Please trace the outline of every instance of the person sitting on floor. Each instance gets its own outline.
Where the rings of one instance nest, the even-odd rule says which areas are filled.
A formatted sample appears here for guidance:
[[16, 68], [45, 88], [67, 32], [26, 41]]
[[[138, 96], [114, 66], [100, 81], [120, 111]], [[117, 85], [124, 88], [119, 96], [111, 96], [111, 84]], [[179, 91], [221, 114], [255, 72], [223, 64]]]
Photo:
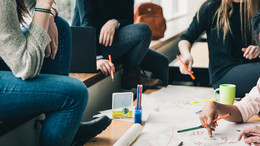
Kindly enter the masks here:
[[[260, 2], [257, 0], [207, 0], [202, 5], [194, 17], [192, 22], [186, 32], [181, 35], [179, 44], [178, 44], [182, 57], [183, 61], [190, 70], [192, 70], [193, 59], [190, 52], [192, 44], [206, 30], [209, 53], [209, 72], [210, 82], [213, 88], [218, 88], [220, 84], [235, 84], [237, 88], [236, 97], [244, 97], [245, 93], [248, 93], [255, 85], [257, 80], [260, 76], [260, 69], [256, 69], [260, 67], [260, 61], [259, 57], [260, 53], [260, 48], [255, 43], [252, 38], [253, 34], [251, 27], [250, 19], [256, 14], [260, 7]], [[185, 69], [183, 65], [180, 65], [180, 72], [183, 74], [190, 74]]]
[[[202, 124], [206, 123], [210, 123], [206, 127], [208, 131], [210, 137], [212, 137], [212, 131], [215, 131], [216, 125], [217, 124], [211, 121], [219, 116], [221, 116], [231, 112], [231, 116], [225, 118], [226, 120], [239, 123], [246, 122], [253, 116], [255, 115], [259, 115], [260, 111], [260, 77], [257, 84], [241, 101], [240, 101], [236, 103], [233, 105], [227, 105], [216, 102], [210, 102], [205, 105], [200, 116], [200, 120]], [[241, 140], [242, 137], [244, 137], [244, 142], [249, 145], [254, 144], [260, 143], [260, 127], [256, 125], [255, 126], [251, 126], [246, 128], [241, 131], [239, 135], [238, 140]], [[259, 45], [260, 37], [259, 33], [260, 27], [260, 11], [258, 11], [256, 15], [252, 19], [252, 25], [254, 33], [254, 38], [258, 45]], [[258, 135], [249, 136], [249, 133], [257, 133]]]

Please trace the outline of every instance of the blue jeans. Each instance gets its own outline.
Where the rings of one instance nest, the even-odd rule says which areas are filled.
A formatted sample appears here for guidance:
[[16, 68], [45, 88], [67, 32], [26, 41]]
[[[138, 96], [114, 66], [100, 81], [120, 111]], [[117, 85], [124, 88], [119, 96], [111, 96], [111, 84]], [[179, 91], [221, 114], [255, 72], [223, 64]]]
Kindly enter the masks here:
[[59, 17], [55, 19], [59, 32], [59, 44], [57, 56], [54, 60], [49, 59], [45, 59], [42, 71], [47, 74], [41, 74], [33, 79], [24, 81], [15, 77], [2, 60], [0, 64], [2, 68], [0, 71], [0, 119], [1, 121], [32, 117], [43, 113], [47, 116], [43, 124], [40, 137], [40, 146], [69, 146], [71, 143], [78, 129], [84, 111], [88, 101], [88, 92], [86, 87], [82, 82], [77, 79], [66, 76], [69, 72], [70, 59], [71, 53], [71, 39], [70, 28], [66, 21]]
[[231, 69], [219, 80], [215, 83], [212, 84], [212, 85], [214, 89], [219, 88], [219, 85], [222, 84], [235, 84], [236, 86], [236, 97], [244, 97], [246, 93], [249, 93], [251, 89], [255, 86], [256, 86], [258, 80], [260, 76], [260, 71], [259, 66], [260, 68], [260, 62], [255, 62], [257, 63], [252, 63], [240, 64], [235, 66]]
[[150, 41], [151, 43], [152, 34], [151, 30], [148, 25], [142, 23], [138, 24], [133, 24], [125, 26], [116, 31], [114, 38], [113, 43], [111, 47], [106, 47], [102, 45], [99, 46], [105, 59], [110, 53], [113, 60], [120, 59], [123, 63], [123, 69], [135, 69], [139, 67], [148, 71], [152, 72], [152, 78], [157, 78], [163, 81], [163, 85], [168, 85], [168, 74], [169, 70], [167, 57], [153, 50], [149, 49]]

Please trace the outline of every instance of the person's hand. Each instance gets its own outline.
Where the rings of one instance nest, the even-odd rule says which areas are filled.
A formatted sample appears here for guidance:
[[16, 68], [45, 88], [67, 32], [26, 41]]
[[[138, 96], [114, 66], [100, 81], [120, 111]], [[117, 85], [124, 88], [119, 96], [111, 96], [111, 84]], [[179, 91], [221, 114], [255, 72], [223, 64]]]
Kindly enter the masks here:
[[[193, 59], [191, 55], [187, 56], [182, 56], [181, 59], [183, 62], [191, 72], [192, 73], [193, 73], [192, 68], [193, 63]], [[182, 74], [190, 74], [185, 68], [182, 63], [179, 62], [179, 69]]]
[[54, 18], [51, 14], [50, 18], [48, 30], [48, 33], [51, 39], [51, 41], [46, 48], [45, 53], [45, 58], [47, 58], [51, 56], [52, 59], [54, 59], [56, 55], [58, 48], [58, 32], [57, 27], [54, 20]]
[[209, 137], [212, 137], [212, 131], [215, 131], [216, 125], [217, 127], [217, 122], [213, 123], [211, 122], [218, 117], [217, 107], [215, 103], [215, 102], [210, 101], [212, 102], [210, 102], [206, 103], [200, 115], [200, 118], [201, 124], [209, 123], [208, 124], [206, 127], [207, 131], [208, 131]]
[[238, 137], [238, 141], [239, 141], [243, 138], [241, 137], [244, 137], [244, 142], [249, 145], [253, 144], [257, 146], [260, 146], [260, 127], [255, 125], [254, 126], [248, 127], [242, 130], [239, 135]]
[[106, 22], [101, 29], [100, 34], [99, 43], [107, 47], [108, 45], [111, 46], [112, 46], [113, 41], [116, 27], [118, 26], [118, 22], [115, 20], [110, 20]]
[[248, 48], [242, 48], [243, 53], [244, 52], [243, 56], [247, 59], [251, 60], [259, 57], [260, 53], [260, 49], [259, 46], [250, 45]]
[[104, 75], [108, 76], [110, 73], [111, 67], [113, 70], [113, 72], [115, 72], [115, 68], [114, 64], [109, 61], [110, 60], [104, 59], [97, 59], [97, 68], [101, 70], [101, 71]]

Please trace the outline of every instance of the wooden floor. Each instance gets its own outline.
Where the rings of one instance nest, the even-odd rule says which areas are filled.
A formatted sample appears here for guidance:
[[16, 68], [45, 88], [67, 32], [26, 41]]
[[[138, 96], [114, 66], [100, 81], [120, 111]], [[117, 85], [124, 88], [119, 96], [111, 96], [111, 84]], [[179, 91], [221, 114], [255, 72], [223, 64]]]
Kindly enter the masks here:
[[[91, 140], [84, 144], [84, 146], [112, 146], [134, 123], [132, 122], [117, 120], [113, 120], [111, 124], [107, 129], [97, 136], [91, 139]], [[258, 115], [256, 115], [249, 119], [249, 121], [260, 121], [260, 119]], [[159, 89], [155, 89], [151, 90], [151, 89], [145, 91], [145, 94], [149, 94], [158, 90]], [[133, 104], [136, 105], [136, 102]]]

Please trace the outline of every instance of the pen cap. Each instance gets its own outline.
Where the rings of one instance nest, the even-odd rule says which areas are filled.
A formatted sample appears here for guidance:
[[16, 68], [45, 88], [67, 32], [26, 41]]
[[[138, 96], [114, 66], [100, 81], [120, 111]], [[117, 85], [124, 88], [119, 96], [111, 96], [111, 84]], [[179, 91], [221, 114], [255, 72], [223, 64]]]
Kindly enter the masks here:
[[134, 123], [137, 123], [142, 124], [142, 106], [139, 110], [136, 105], [135, 110], [134, 119]]

